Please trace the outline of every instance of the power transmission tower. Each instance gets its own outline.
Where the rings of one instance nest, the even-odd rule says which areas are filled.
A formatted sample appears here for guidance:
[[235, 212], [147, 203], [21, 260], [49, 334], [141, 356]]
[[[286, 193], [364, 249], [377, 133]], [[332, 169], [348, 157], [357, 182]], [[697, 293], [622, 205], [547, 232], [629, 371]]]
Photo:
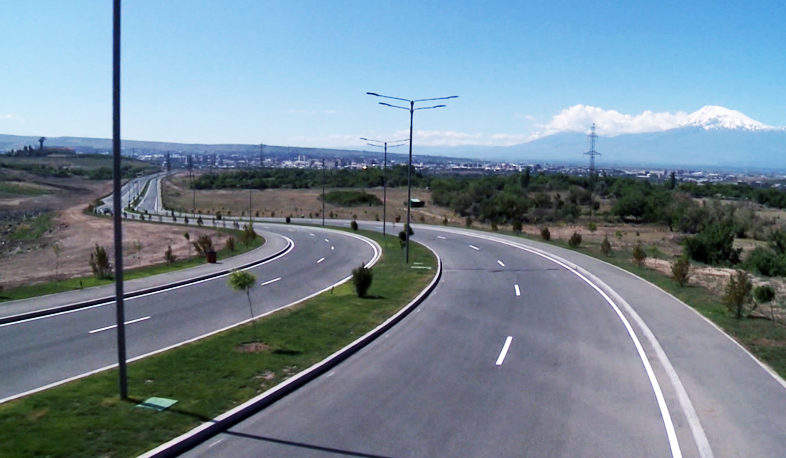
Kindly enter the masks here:
[[596, 151], [595, 150], [595, 142], [598, 137], [595, 132], [595, 123], [592, 123], [591, 132], [588, 136], [590, 139], [590, 151], [583, 154], [589, 155], [590, 159], [589, 164], [589, 183], [591, 199], [590, 208], [590, 215], [592, 219], [595, 204], [594, 199], [595, 171], [595, 157], [602, 154]]

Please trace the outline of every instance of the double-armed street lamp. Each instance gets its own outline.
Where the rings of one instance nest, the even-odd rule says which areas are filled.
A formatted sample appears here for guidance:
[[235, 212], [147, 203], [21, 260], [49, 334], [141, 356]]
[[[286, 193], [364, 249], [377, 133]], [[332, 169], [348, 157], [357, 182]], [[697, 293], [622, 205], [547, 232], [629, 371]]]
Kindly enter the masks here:
[[[368, 142], [367, 145], [375, 147], [384, 147], [383, 168], [383, 239], [386, 235], [386, 191], [387, 183], [386, 176], [387, 154], [388, 143], [393, 143], [405, 142], [407, 139], [398, 140], [389, 142], [364, 138], [360, 138], [360, 139]], [[401, 143], [395, 145], [391, 145], [391, 148], [402, 146], [405, 146]], [[374, 142], [376, 143], [369, 143]]]
[[379, 104], [390, 107], [408, 110], [410, 114], [409, 145], [409, 153], [407, 177], [408, 181], [407, 216], [407, 225], [405, 230], [406, 238], [406, 249], [405, 262], [408, 263], [409, 259], [409, 235], [411, 228], [411, 180], [412, 158], [412, 144], [414, 111], [421, 110], [445, 107], [447, 105], [438, 105], [427, 107], [423, 107], [415, 108], [415, 103], [431, 101], [444, 100], [458, 98], [458, 96], [454, 96], [435, 98], [411, 100], [383, 95], [371, 92], [367, 92], [368, 95], [407, 102], [409, 103], [409, 108], [383, 102], [379, 102]]

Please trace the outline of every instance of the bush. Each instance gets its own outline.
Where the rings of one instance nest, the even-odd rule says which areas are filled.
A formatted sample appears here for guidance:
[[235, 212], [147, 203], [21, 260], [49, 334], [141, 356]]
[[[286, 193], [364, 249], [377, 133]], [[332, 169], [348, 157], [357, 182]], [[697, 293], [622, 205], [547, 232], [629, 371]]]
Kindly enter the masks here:
[[685, 287], [688, 283], [690, 270], [690, 262], [687, 257], [683, 257], [675, 261], [672, 265], [672, 277], [681, 287]]
[[443, 225], [446, 226], [447, 226], [449, 222], [447, 217], [443, 217], [442, 222]]
[[472, 224], [472, 220], [471, 217], [466, 217], [465, 222], [465, 226], [468, 228], [470, 228]]
[[197, 220], [197, 224], [198, 226], [202, 226], [204, 223], [202, 216], [198, 216]]
[[352, 270], [352, 282], [358, 297], [366, 297], [367, 292], [371, 285], [373, 280], [373, 273], [371, 268], [367, 268], [362, 264], [357, 268]]
[[213, 245], [212, 238], [208, 235], [200, 235], [196, 241], [192, 243], [198, 255], [202, 257], [206, 257], [207, 252], [213, 251]]
[[234, 236], [229, 236], [226, 241], [225, 246], [229, 251], [234, 252], [235, 250], [235, 240]]
[[771, 285], [766, 284], [761, 286], [754, 288], [753, 292], [753, 296], [755, 300], [759, 303], [769, 303], [774, 299], [775, 295], [775, 291]]
[[425, 223], [425, 219], [424, 215], [421, 215], [419, 219], [420, 224], [421, 223]]
[[518, 235], [522, 233], [523, 227], [521, 221], [517, 220], [515, 220], [512, 224], [512, 229], [514, 233]]
[[646, 259], [647, 255], [645, 251], [642, 247], [639, 241], [634, 248], [632, 252], [632, 256], [634, 261], [639, 267], [643, 267], [644, 263]]
[[411, 226], [405, 223], [404, 226], [404, 230], [407, 231], [409, 236], [411, 237], [414, 235], [414, 231], [411, 227]]
[[407, 240], [407, 236], [406, 232], [402, 230], [398, 233], [398, 237], [400, 245], [402, 249], [406, 246]]
[[285, 221], [288, 225], [291, 221], [291, 218], [292, 217], [288, 216], [285, 219]]
[[550, 231], [549, 231], [548, 227], [545, 227], [545, 226], [541, 228], [540, 232], [541, 238], [545, 241], [549, 241], [551, 237]]
[[248, 223], [243, 226], [243, 232], [241, 236], [241, 241], [248, 247], [252, 241], [255, 240], [258, 235], [255, 231], [252, 224]]
[[597, 226], [595, 222], [591, 221], [588, 224], [588, 230], [592, 233], [593, 233], [597, 230]]
[[353, 231], [357, 231], [358, 229], [358, 225], [357, 221], [353, 220], [352, 220], [350, 224], [350, 226]]
[[607, 236], [606, 236], [601, 244], [601, 250], [603, 254], [607, 256], [611, 256], [612, 252], [612, 248]]
[[752, 288], [752, 284], [747, 273], [741, 270], [737, 270], [735, 274], [731, 274], [729, 282], [726, 287], [723, 300], [730, 311], [734, 314], [735, 318], [740, 319], [745, 311], [745, 307], [750, 301]]
[[172, 249], [171, 246], [168, 246], [168, 249], [165, 251], [164, 256], [167, 266], [171, 266], [176, 260], [178, 258], [174, 254]]
[[576, 232], [574, 230], [574, 232], [571, 236], [568, 241], [569, 246], [572, 248], [576, 248], [581, 244], [582, 240], [582, 236]]
[[104, 248], [104, 247], [95, 244], [94, 252], [90, 254], [89, 264], [95, 277], [99, 279], [106, 279], [112, 277], [112, 271], [108, 256]]
[[[348, 190], [346, 191], [331, 191], [325, 194], [324, 197], [325, 202], [337, 205], [350, 207], [355, 206], [377, 206], [382, 205], [382, 201], [377, 197], [364, 191]], [[323, 196], [321, 194], [317, 199], [322, 200]]]
[[757, 247], [749, 253], [742, 265], [745, 269], [758, 274], [769, 277], [778, 276], [786, 276], [786, 256], [781, 256], [763, 247]]
[[741, 249], [734, 249], [733, 246], [735, 235], [733, 228], [730, 223], [714, 223], [709, 225], [697, 235], [693, 237], [687, 237], [684, 242], [686, 252], [690, 258], [698, 262], [716, 266], [728, 266], [740, 263], [740, 257]]

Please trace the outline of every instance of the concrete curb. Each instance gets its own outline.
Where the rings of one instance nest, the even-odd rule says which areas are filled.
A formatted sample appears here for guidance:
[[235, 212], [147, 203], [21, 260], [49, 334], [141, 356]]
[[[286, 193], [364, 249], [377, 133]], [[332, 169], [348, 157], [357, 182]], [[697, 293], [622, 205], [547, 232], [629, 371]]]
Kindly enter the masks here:
[[191, 449], [219, 433], [226, 430], [290, 394], [333, 368], [375, 340], [399, 322], [426, 299], [435, 288], [442, 276], [442, 261], [438, 254], [430, 248], [426, 247], [437, 257], [437, 272], [433, 279], [425, 289], [408, 304], [398, 312], [374, 329], [320, 362], [284, 382], [235, 408], [205, 423], [182, 435], [139, 456], [138, 458], [154, 458], [175, 457]]
[[[124, 294], [125, 299], [133, 298], [139, 296], [191, 284], [224, 275], [236, 269], [246, 269], [264, 263], [281, 255], [291, 248], [292, 242], [288, 240], [286, 246], [281, 250], [264, 258], [260, 259], [232, 268], [206, 274], [200, 276], [148, 288], [142, 289]], [[106, 296], [104, 297], [51, 308], [4, 317], [0, 317], [0, 324], [4, 324], [26, 320], [89, 307], [115, 301], [115, 296]]]

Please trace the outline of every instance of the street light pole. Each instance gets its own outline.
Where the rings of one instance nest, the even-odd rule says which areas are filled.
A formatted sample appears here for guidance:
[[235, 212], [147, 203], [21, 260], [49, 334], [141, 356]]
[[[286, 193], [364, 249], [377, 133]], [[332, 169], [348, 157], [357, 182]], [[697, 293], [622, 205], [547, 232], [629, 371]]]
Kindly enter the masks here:
[[[386, 191], [387, 185], [386, 176], [387, 154], [388, 143], [392, 143], [403, 142], [407, 139], [398, 140], [390, 142], [370, 139], [364, 138], [359, 138], [368, 142], [375, 142], [384, 144], [383, 169], [383, 238], [386, 237]], [[367, 143], [367, 145], [375, 147], [382, 147], [381, 145], [372, 143]], [[403, 144], [396, 145], [391, 145], [391, 148], [396, 147], [403, 146]]]
[[413, 100], [381, 95], [377, 93], [367, 92], [367, 95], [403, 101], [409, 103], [409, 108], [390, 104], [383, 102], [378, 103], [390, 107], [408, 110], [410, 114], [409, 147], [408, 172], [407, 171], [408, 183], [407, 216], [407, 225], [405, 230], [406, 238], [406, 249], [405, 262], [409, 263], [409, 235], [411, 228], [411, 180], [412, 158], [413, 119], [414, 115], [414, 111], [428, 109], [432, 109], [444, 107], [447, 105], [437, 105], [429, 107], [425, 107], [415, 108], [415, 103], [428, 101], [443, 100], [458, 98], [458, 96], [454, 96], [435, 98]]
[[323, 157], [322, 159], [322, 226], [325, 227], [325, 199], [326, 201], [325, 194], [325, 161]]

